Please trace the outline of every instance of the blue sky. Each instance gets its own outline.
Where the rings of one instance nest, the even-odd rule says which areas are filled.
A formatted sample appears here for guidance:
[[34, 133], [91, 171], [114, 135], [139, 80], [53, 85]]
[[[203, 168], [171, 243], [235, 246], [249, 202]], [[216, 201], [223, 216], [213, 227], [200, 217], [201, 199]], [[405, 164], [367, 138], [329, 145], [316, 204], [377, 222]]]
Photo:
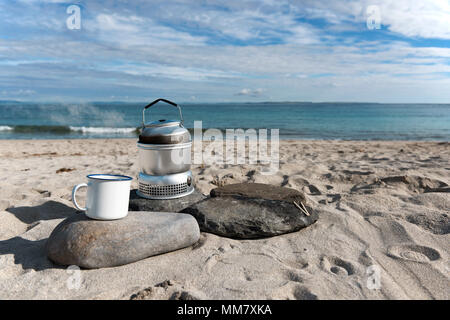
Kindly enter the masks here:
[[[450, 0], [415, 0], [329, 1], [262, 0], [190, 1], [127, 1], [1, 0], [0, 5], [0, 100], [10, 99], [32, 101], [140, 101], [163, 97], [183, 102], [274, 101], [349, 101], [450, 103]], [[68, 29], [66, 20], [71, 16], [66, 11], [70, 5], [80, 6], [81, 29]], [[380, 29], [368, 29], [367, 20], [380, 22]]]

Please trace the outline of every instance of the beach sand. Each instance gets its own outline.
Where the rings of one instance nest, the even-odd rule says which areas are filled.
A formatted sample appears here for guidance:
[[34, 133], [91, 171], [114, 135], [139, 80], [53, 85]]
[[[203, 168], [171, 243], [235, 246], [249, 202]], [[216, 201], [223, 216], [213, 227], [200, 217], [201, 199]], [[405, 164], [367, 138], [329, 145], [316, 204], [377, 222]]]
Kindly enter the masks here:
[[[310, 204], [320, 215], [319, 222], [298, 232], [265, 239], [239, 241], [204, 233], [195, 246], [114, 268], [77, 271], [54, 265], [46, 258], [44, 248], [46, 240], [55, 226], [66, 217], [77, 213], [71, 202], [71, 190], [74, 185], [86, 181], [85, 176], [90, 173], [113, 173], [137, 176], [138, 170], [136, 141], [132, 139], [106, 139], [102, 140], [20, 140], [0, 141], [0, 299], [128, 299], [132, 297], [152, 299], [187, 298], [214, 299], [449, 299], [449, 280], [450, 144], [445, 142], [280, 141], [280, 171], [274, 175], [264, 175], [253, 165], [220, 167], [194, 165], [193, 171], [197, 188], [206, 195], [215, 185], [239, 182], [259, 182], [294, 188], [304, 191]], [[80, 191], [80, 202], [84, 203], [84, 191]], [[136, 189], [137, 183], [135, 179], [131, 186]]]

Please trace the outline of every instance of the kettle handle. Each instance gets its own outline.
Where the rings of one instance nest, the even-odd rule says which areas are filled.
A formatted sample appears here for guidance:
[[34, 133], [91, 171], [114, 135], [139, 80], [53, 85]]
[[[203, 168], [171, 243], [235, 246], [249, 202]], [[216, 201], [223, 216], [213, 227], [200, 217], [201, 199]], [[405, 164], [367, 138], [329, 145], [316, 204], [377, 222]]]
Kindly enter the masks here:
[[153, 105], [161, 101], [169, 104], [174, 106], [178, 108], [179, 113], [180, 117], [180, 125], [183, 126], [183, 119], [181, 109], [177, 104], [168, 100], [161, 98], [155, 100], [146, 106], [144, 108], [142, 114], [142, 122], [144, 128], [145, 124], [145, 110], [147, 109]]

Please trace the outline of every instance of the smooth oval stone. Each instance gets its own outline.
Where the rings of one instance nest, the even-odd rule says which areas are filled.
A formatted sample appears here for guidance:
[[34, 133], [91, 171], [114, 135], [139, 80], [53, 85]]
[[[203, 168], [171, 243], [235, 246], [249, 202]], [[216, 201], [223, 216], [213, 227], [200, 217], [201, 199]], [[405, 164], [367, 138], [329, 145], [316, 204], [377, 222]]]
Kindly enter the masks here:
[[86, 268], [101, 268], [118, 266], [133, 262], [152, 256], [176, 250], [192, 245], [199, 240], [200, 232], [198, 224], [192, 216], [178, 213], [158, 212], [129, 212], [127, 217], [119, 220], [103, 221], [89, 219], [83, 214], [78, 214], [64, 220], [53, 230], [46, 244], [47, 257], [54, 262], [61, 265], [75, 265]]
[[268, 237], [296, 231], [308, 226], [317, 221], [318, 213], [302, 201], [310, 215], [305, 215], [294, 203], [306, 198], [302, 192], [293, 189], [262, 184], [241, 183], [234, 185], [229, 185], [211, 190], [211, 197], [198, 202], [182, 210], [181, 212], [190, 214], [196, 218], [202, 231], [232, 238], [245, 239]]

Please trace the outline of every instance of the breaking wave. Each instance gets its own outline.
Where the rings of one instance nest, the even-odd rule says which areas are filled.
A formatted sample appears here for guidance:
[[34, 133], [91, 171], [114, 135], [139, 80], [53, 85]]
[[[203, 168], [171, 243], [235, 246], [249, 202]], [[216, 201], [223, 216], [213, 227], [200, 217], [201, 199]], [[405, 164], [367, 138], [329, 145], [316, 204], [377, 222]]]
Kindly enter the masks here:
[[138, 128], [132, 127], [124, 127], [120, 128], [108, 127], [83, 127], [50, 125], [17, 125], [13, 126], [7, 125], [0, 125], [0, 131], [7, 131], [13, 133], [31, 134], [32, 133], [43, 133], [61, 135], [74, 133], [77, 134], [107, 135], [127, 135], [135, 133], [138, 134]]
[[124, 134], [137, 132], [137, 128], [129, 127], [122, 128], [104, 127], [71, 127], [73, 126], [69, 127], [71, 131], [86, 133], [93, 133], [104, 134], [108, 133], [113, 134]]

